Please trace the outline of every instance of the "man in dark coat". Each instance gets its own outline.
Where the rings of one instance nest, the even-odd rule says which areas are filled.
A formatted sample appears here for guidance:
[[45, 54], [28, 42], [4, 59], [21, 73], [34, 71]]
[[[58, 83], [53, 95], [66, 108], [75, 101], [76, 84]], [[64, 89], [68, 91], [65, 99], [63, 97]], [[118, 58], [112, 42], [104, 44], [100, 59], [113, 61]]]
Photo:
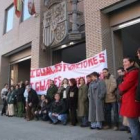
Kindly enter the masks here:
[[47, 96], [52, 102], [54, 99], [54, 95], [57, 93], [58, 89], [56, 85], [55, 85], [53, 80], [50, 80], [50, 86], [47, 91]]
[[55, 101], [52, 103], [51, 108], [49, 114], [50, 119], [52, 120], [53, 124], [57, 124], [59, 120], [60, 121], [64, 124], [62, 125], [66, 125], [67, 121], [67, 112], [66, 114], [67, 109], [64, 102], [62, 101], [64, 100], [60, 100], [60, 96], [58, 92], [56, 95], [55, 93]]
[[36, 109], [38, 105], [39, 101], [38, 95], [37, 95], [36, 91], [31, 88], [31, 86], [27, 86], [26, 88], [28, 93], [28, 104], [26, 108], [26, 112], [27, 118], [26, 116], [27, 121], [29, 121], [33, 119], [34, 117], [34, 112]]

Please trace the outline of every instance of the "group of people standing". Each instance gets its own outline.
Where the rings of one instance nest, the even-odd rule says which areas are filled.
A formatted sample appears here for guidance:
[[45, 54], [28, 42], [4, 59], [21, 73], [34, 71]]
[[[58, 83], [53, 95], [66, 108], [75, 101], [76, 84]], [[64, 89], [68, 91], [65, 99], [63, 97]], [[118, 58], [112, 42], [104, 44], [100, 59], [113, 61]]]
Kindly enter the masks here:
[[[140, 79], [140, 74], [139, 70], [135, 65], [135, 61], [130, 57], [125, 57], [123, 60], [123, 66], [125, 67], [117, 69], [118, 75], [117, 79], [110, 73], [108, 68], [104, 68], [102, 72], [104, 78], [100, 78], [100, 74], [96, 72], [92, 73], [86, 77], [86, 83], [84, 78], [81, 77], [77, 82], [74, 78], [68, 79], [63, 79], [60, 88], [56, 86], [53, 80], [50, 80], [50, 86], [47, 91], [46, 95], [38, 96], [35, 90], [33, 90], [27, 80], [25, 83], [21, 82], [15, 86], [11, 86], [9, 89], [6, 83], [4, 87], [1, 92], [1, 97], [3, 101], [3, 107], [1, 115], [5, 114], [11, 117], [15, 115], [19, 117], [25, 117], [29, 121], [35, 118], [38, 120], [50, 121], [50, 123], [56, 124], [60, 122], [66, 125], [68, 121], [74, 126], [79, 122], [81, 127], [86, 127], [90, 126], [91, 129], [97, 129], [99, 130], [103, 128], [106, 129], [113, 127], [114, 130], [125, 130], [125, 128], [130, 129], [132, 136], [133, 140], [140, 140], [140, 124], [139, 120], [140, 114]], [[140, 59], [140, 50], [138, 50], [138, 56]], [[120, 123], [119, 118], [123, 119]]]
[[4, 114], [10, 117], [14, 116], [15, 115], [19, 117], [23, 117], [25, 110], [24, 105], [25, 107], [25, 88], [27, 84], [28, 86], [28, 81], [24, 81], [26, 82], [24, 84], [21, 80], [21, 82], [14, 86], [13, 85], [9, 87], [8, 84], [5, 84], [4, 87], [1, 92], [1, 98], [3, 102], [3, 106], [2, 110], [1, 115], [5, 115]]

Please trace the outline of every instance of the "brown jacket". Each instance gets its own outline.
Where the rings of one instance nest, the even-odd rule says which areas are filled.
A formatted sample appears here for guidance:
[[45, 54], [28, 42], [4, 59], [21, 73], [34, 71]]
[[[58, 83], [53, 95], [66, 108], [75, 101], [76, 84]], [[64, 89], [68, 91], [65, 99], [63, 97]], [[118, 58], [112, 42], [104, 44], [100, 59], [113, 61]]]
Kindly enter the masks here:
[[115, 89], [116, 91], [117, 85], [116, 80], [113, 75], [108, 74], [110, 75], [109, 76], [105, 78], [104, 79], [106, 86], [107, 92], [105, 98], [105, 103], [112, 103], [117, 101], [116, 98]]

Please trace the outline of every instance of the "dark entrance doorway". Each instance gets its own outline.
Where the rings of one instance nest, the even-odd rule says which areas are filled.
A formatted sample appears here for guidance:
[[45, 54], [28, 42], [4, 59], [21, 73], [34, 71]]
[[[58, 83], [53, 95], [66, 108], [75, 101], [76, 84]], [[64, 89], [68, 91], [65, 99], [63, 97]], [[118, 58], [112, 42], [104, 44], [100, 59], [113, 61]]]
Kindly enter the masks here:
[[11, 65], [11, 84], [17, 84], [18, 82], [27, 80], [30, 81], [30, 75], [31, 61], [29, 58], [28, 60], [22, 61]]
[[[136, 23], [138, 24], [129, 25], [131, 26], [124, 27], [120, 29], [118, 29], [115, 27], [115, 30], [113, 32], [113, 42], [114, 58], [114, 70], [115, 70], [119, 67], [123, 65], [122, 63], [123, 57], [129, 56], [133, 57], [137, 62], [137, 58], [136, 54], [137, 50], [140, 46], [140, 23]], [[119, 26], [117, 27], [119, 28]]]
[[53, 55], [52, 60], [53, 58], [53, 64], [54, 64], [58, 63], [62, 61], [68, 63], [76, 63], [85, 59], [86, 59], [86, 50], [85, 43], [81, 43], [79, 44], [75, 44], [77, 45], [67, 47], [67, 48], [54, 51], [53, 50]]
[[128, 56], [134, 57], [136, 56], [136, 52], [137, 50], [140, 46], [140, 23], [133, 25], [125, 28], [121, 30], [122, 35], [123, 49], [123, 55], [125, 56], [130, 55]]

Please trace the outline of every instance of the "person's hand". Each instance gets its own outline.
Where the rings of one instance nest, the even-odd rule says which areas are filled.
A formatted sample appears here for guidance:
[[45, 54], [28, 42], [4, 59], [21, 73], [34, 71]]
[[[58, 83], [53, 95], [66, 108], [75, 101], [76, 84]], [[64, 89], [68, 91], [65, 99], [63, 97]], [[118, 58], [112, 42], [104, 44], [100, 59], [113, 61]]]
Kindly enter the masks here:
[[39, 114], [41, 114], [41, 111], [39, 111]]
[[52, 116], [55, 116], [55, 113], [52, 113]]
[[32, 105], [32, 103], [29, 103], [30, 108]]
[[36, 114], [37, 114], [37, 111], [33, 112]]
[[44, 112], [43, 110], [43, 113], [47, 113], [46, 109]]
[[58, 117], [58, 114], [54, 114], [55, 117]]
[[135, 100], [135, 102], [139, 103], [140, 101]]

